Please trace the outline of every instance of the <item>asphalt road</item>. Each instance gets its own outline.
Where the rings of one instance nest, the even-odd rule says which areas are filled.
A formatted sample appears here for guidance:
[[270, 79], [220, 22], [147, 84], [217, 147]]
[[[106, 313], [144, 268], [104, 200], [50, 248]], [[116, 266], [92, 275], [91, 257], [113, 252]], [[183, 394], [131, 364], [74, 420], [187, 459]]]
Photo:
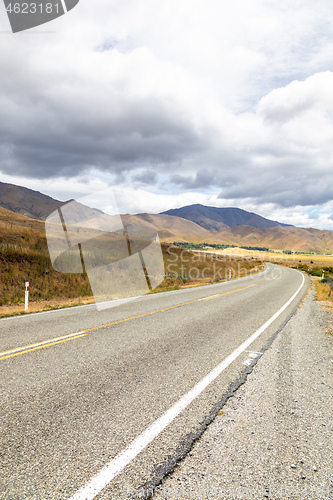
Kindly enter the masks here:
[[333, 424], [332, 420], [333, 398], [333, 336], [327, 332], [332, 330], [333, 311], [316, 301], [314, 280], [312, 280], [312, 289], [291, 319], [277, 336], [271, 346], [260, 359], [244, 383], [227, 402], [191, 450], [175, 469], [155, 490], [153, 500], [241, 500], [333, 500]]
[[213, 417], [225, 399], [251, 368], [279, 329], [288, 319], [308, 289], [308, 279], [297, 271], [268, 264], [267, 272], [230, 282], [147, 296], [97, 313], [95, 305], [0, 320], [1, 420], [0, 458], [1, 462], [0, 498], [8, 500], [20, 499], [113, 499], [130, 498], [134, 491], [149, 496], [149, 486], [157, 483], [179, 457], [184, 456], [194, 440]]

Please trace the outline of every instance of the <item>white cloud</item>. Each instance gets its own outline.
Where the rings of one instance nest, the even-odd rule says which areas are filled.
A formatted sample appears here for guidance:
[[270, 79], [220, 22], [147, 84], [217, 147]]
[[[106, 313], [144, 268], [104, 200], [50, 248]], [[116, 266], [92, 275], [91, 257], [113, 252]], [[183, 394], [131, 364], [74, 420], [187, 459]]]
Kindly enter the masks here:
[[[270, 204], [281, 208], [281, 217], [297, 208], [300, 214], [308, 207], [323, 205], [333, 199], [332, 167], [333, 109], [333, 74], [330, 70], [333, 39], [332, 21], [333, 7], [330, 0], [310, 1], [241, 0], [235, 4], [214, 0], [171, 0], [158, 2], [151, 0], [96, 0], [92, 2], [81, 2], [70, 13], [47, 26], [56, 33], [0, 35], [0, 62], [2, 70], [0, 88], [1, 124], [0, 168], [4, 179], [26, 178], [25, 185], [45, 186], [64, 200], [71, 191], [83, 189], [82, 176], [86, 177], [86, 187], [112, 182], [122, 183], [128, 195], [128, 207], [141, 211], [172, 208], [180, 200], [185, 204], [197, 200], [238, 205], [244, 208], [249, 204], [259, 209]], [[6, 17], [0, 15], [0, 29], [9, 29]]]

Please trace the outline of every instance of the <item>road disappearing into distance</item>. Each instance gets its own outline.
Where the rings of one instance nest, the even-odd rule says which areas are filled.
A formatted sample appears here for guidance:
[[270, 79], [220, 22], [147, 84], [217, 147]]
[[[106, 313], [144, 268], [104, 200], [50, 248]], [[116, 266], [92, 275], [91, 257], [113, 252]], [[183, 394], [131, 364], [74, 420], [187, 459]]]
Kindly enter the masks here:
[[200, 287], [144, 296], [100, 312], [92, 305], [0, 320], [1, 412], [1, 444], [2, 482], [0, 498], [81, 500], [137, 497], [153, 488], [178, 460], [187, 453], [191, 445], [222, 406], [228, 396], [242, 381], [299, 304], [309, 286], [309, 279], [299, 271], [268, 264], [266, 271], [246, 278]]

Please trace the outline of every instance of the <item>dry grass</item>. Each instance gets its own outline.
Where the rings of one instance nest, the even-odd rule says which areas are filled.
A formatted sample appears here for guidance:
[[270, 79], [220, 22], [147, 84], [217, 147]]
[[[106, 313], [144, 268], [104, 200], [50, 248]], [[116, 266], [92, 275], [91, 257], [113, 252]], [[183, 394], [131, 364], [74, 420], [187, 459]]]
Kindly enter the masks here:
[[331, 292], [331, 287], [326, 283], [322, 283], [318, 281], [316, 281], [316, 299], [319, 301], [329, 301], [333, 303], [333, 298]]
[[328, 335], [333, 336], [333, 327], [329, 327], [325, 329], [325, 334]]
[[[8, 217], [0, 212], [0, 316], [24, 313], [24, 282], [28, 280], [30, 284], [29, 301], [29, 312], [34, 312], [54, 308], [94, 302], [87, 274], [66, 274], [55, 271], [52, 266], [48, 253], [44, 223], [15, 214]], [[217, 282], [225, 279], [243, 276], [262, 268], [262, 263], [256, 259], [246, 259], [236, 256], [228, 257], [215, 255], [211, 253], [201, 254], [162, 244], [166, 275], [162, 283], [155, 291], [157, 292]]]
[[227, 257], [213, 253], [185, 250], [181, 248], [162, 244], [166, 276], [163, 282], [155, 291], [156, 292], [202, 285], [209, 284], [220, 281], [249, 275], [251, 273], [257, 272], [263, 268], [262, 262], [255, 259], [248, 260], [234, 256]]
[[296, 266], [301, 263], [310, 266], [321, 267], [329, 267], [333, 266], [333, 255], [311, 254], [285, 254], [281, 252], [267, 251], [249, 250], [236, 247], [232, 248], [228, 248], [224, 250], [217, 250], [213, 252], [222, 255], [236, 257], [247, 259], [254, 258], [262, 261], [275, 263], [291, 267]]
[[[332, 310], [333, 304], [333, 255], [309, 254], [285, 254], [271, 251], [263, 252], [265, 251], [249, 250], [235, 247], [215, 251], [217, 254], [232, 257], [237, 257], [245, 259], [258, 259], [266, 262], [270, 262], [288, 267], [296, 268], [309, 274], [315, 282], [316, 292], [316, 299], [326, 306], [326, 310]], [[328, 282], [322, 282], [321, 278], [323, 270], [325, 270], [325, 278]]]
[[15, 214], [7, 216], [7, 210], [4, 214], [0, 213], [0, 315], [24, 311], [24, 282], [28, 280], [30, 284], [29, 301], [29, 311], [41, 310], [59, 305], [64, 306], [73, 302], [77, 303], [92, 296], [89, 282], [86, 275], [72, 274], [61, 274], [53, 269], [49, 256], [47, 247], [44, 223]]
[[18, 305], [4, 306], [0, 307], [0, 318], [9, 316], [22, 315], [50, 310], [52, 310], [71, 307], [95, 303], [93, 297], [80, 297], [76, 299], [67, 299], [51, 300], [29, 303], [29, 307], [28, 312], [24, 311], [24, 307], [22, 305]]
[[331, 288], [331, 286], [327, 283], [323, 283], [319, 281], [316, 281], [316, 300], [323, 302], [328, 306], [331, 305], [333, 306], [333, 294]]

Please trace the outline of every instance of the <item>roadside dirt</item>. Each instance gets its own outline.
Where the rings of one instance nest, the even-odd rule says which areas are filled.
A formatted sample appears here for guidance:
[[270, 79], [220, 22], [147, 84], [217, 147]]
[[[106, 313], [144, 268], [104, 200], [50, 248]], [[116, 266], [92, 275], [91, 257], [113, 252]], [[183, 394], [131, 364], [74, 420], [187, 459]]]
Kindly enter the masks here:
[[189, 498], [193, 500], [214, 499], [244, 499], [248, 500], [267, 499], [275, 500], [296, 499], [300, 500], [333, 499], [332, 395], [333, 377], [333, 307], [314, 301], [314, 285], [302, 305], [277, 337], [270, 348], [260, 359], [245, 383], [228, 402], [187, 456], [160, 486], [153, 496], [154, 500], [176, 500]]
[[34, 302], [29, 302], [29, 308], [27, 312], [24, 311], [24, 304], [13, 305], [9, 306], [0, 306], [0, 318], [2, 317], [18, 315], [39, 312], [55, 309], [70, 307], [81, 305], [94, 303], [93, 297], [80, 297], [82, 298], [70, 299], [64, 299]]

